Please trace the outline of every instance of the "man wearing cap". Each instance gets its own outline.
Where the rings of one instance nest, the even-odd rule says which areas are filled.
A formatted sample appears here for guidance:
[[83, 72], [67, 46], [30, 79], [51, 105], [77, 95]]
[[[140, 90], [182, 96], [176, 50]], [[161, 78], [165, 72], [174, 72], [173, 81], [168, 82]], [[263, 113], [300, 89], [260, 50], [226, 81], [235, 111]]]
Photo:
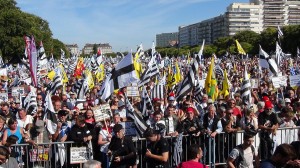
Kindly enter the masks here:
[[69, 113], [68, 111], [64, 110], [59, 110], [57, 116], [58, 120], [57, 127], [55, 134], [53, 136], [53, 140], [58, 142], [62, 142], [66, 141], [67, 137], [67, 136], [69, 133], [71, 129], [71, 122], [69, 121], [67, 121], [67, 117]]
[[156, 131], [150, 128], [149, 128], [144, 132], [144, 136], [150, 143], [147, 147], [145, 155], [147, 164], [149, 168], [169, 168], [168, 157], [169, 159], [169, 145], [166, 139], [165, 139], [160, 135], [160, 131]]
[[186, 111], [187, 118], [183, 120], [182, 125], [183, 129], [183, 133], [186, 134], [194, 135], [199, 136], [200, 134], [200, 130], [201, 132], [204, 128], [200, 121], [196, 116], [195, 118], [195, 111], [193, 107], [188, 107]]
[[125, 136], [125, 130], [121, 124], [115, 124], [113, 128], [114, 136], [113, 136], [109, 145], [107, 154], [110, 156], [111, 163], [110, 167], [113, 168], [124, 168], [135, 165], [136, 159], [136, 150], [133, 143], [132, 138], [130, 137]]
[[272, 153], [273, 147], [273, 143], [272, 136], [276, 134], [276, 131], [279, 125], [278, 124], [277, 114], [273, 113], [273, 103], [272, 105], [271, 101], [266, 101], [265, 104], [265, 108], [264, 112], [260, 113], [258, 116], [258, 126], [260, 130], [261, 128], [260, 135], [260, 143], [261, 155], [261, 159], [266, 159], [270, 157]]

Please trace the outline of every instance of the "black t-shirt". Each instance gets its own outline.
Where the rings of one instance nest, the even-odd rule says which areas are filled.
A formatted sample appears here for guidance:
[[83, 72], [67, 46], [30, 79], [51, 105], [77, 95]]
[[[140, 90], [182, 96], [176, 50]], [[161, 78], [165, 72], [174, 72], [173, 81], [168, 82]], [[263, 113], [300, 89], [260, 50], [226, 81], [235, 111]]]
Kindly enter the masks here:
[[[154, 142], [149, 144], [148, 148], [151, 152], [153, 154], [158, 155], [162, 155], [162, 153], [167, 152], [169, 152], [169, 145], [166, 139], [162, 138], [157, 142]], [[162, 162], [151, 158], [147, 158], [148, 168], [154, 168], [159, 165], [164, 167], [165, 168], [169, 168], [169, 162]]]
[[[115, 136], [113, 136], [108, 148], [108, 149], [112, 151], [112, 163], [111, 167], [117, 167], [123, 165], [134, 165], [136, 161], [136, 150], [133, 143], [132, 138], [130, 137], [125, 136], [123, 140], [118, 138]], [[119, 162], [114, 162], [114, 157], [118, 157], [116, 156], [122, 156], [123, 158], [124, 159]]]
[[[263, 125], [268, 127], [272, 127], [274, 125], [278, 124], [277, 115], [274, 113], [273, 112], [269, 115], [266, 114], [266, 112], [263, 112], [259, 114], [258, 117], [258, 125]], [[262, 134], [266, 135], [264, 133], [266, 133], [265, 131], [261, 131], [261, 135], [264, 135]]]

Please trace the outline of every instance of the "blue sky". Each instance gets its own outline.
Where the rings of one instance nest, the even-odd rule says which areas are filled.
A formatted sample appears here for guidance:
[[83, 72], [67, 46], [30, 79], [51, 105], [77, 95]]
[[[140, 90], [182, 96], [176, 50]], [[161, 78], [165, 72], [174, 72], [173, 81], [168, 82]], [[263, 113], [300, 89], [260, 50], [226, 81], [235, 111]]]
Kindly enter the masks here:
[[178, 32], [178, 26], [192, 24], [224, 13], [228, 5], [234, 2], [249, 2], [249, 0], [41, 0], [16, 0], [18, 6], [23, 11], [34, 14], [48, 21], [54, 37], [60, 40], [66, 44], [72, 44], [77, 43], [81, 49], [87, 43], [110, 43], [114, 51], [135, 51], [137, 46], [142, 43], [145, 49], [151, 48], [152, 43], [155, 39], [156, 34], [174, 32]]

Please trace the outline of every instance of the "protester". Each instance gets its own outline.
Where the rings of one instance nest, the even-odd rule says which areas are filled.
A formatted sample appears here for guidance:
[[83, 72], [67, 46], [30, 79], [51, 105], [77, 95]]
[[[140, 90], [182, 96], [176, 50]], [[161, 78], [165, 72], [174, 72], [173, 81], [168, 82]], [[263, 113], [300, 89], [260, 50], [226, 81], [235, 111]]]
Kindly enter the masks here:
[[187, 153], [188, 153], [188, 161], [180, 163], [177, 167], [178, 168], [207, 168], [207, 166], [199, 162], [203, 156], [203, 152], [200, 146], [196, 144], [192, 144], [194, 145], [189, 146]]
[[84, 163], [83, 168], [103, 168], [101, 166], [101, 162], [94, 160], [88, 160], [88, 161]]

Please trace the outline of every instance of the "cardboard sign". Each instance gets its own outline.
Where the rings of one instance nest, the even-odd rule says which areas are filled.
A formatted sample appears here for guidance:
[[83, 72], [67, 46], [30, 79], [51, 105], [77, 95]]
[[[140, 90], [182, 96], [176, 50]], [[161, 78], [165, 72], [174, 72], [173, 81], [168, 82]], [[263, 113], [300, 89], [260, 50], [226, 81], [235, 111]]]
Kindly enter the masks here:
[[94, 117], [97, 122], [100, 121], [104, 121], [106, 119], [110, 119], [112, 115], [112, 114], [109, 104], [105, 104], [103, 105], [94, 107], [93, 109], [94, 113]]
[[250, 80], [251, 88], [258, 88], [259, 84], [258, 79], [256, 78], [251, 78]]
[[88, 154], [87, 148], [85, 147], [71, 147], [70, 150], [71, 155], [70, 156], [70, 163], [73, 164], [84, 163], [89, 159]]
[[280, 76], [278, 77], [274, 77], [271, 79], [273, 84], [274, 88], [280, 88], [282, 86], [287, 86], [287, 77], [285, 76]]
[[290, 82], [290, 86], [292, 87], [296, 86], [300, 86], [300, 75], [296, 75], [292, 76], [289, 76]]
[[130, 122], [120, 122], [121, 126], [122, 125], [125, 130], [125, 135], [130, 136], [136, 136], [137, 134], [136, 127], [134, 122], [128, 121]]
[[4, 101], [5, 102], [9, 101], [8, 100], [8, 93], [0, 93], [0, 99]]
[[37, 149], [30, 149], [29, 153], [30, 157], [30, 162], [42, 161], [46, 161], [49, 160], [49, 148], [39, 148]]
[[138, 87], [131, 86], [133, 87], [127, 87], [127, 96], [130, 97], [138, 97], [139, 96], [139, 92]]
[[25, 95], [25, 91], [24, 87], [12, 87], [12, 96], [15, 97], [20, 95], [23, 96]]

